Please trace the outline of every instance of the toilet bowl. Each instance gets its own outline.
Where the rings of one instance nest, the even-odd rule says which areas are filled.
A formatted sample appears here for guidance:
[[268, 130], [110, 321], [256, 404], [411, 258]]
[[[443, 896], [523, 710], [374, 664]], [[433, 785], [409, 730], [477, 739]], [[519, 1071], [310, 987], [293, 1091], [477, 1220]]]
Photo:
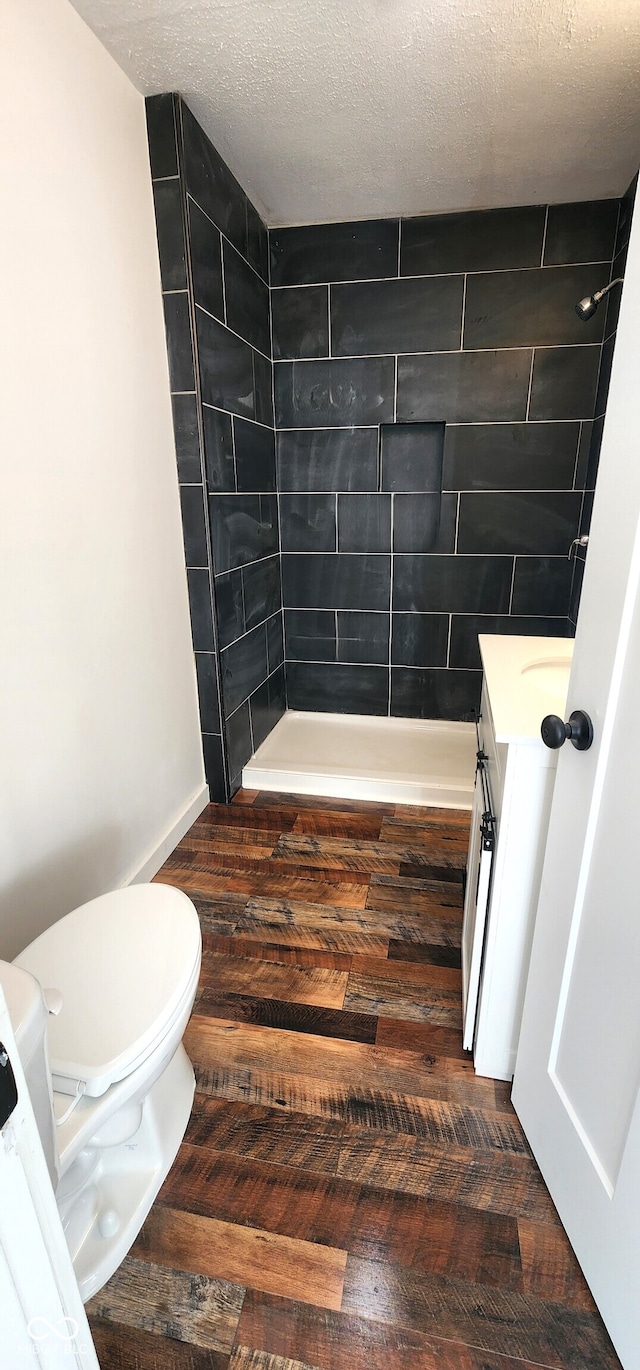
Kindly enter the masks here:
[[100, 897], [71, 912], [37, 938], [11, 964], [0, 962], [0, 975], [78, 1283], [85, 1302], [112, 1275], [133, 1242], [174, 1159], [188, 1123], [196, 1083], [182, 1040], [197, 988], [201, 956], [201, 935], [197, 912], [188, 897], [170, 885], [134, 885]]

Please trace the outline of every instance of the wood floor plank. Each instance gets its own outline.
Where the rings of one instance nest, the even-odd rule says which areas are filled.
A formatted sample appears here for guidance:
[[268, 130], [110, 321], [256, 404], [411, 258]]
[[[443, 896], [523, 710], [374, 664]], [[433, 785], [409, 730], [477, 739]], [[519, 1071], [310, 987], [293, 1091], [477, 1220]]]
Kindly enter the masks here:
[[491, 1153], [453, 1145], [444, 1148], [421, 1137], [370, 1133], [363, 1135], [359, 1128], [345, 1128], [336, 1172], [370, 1186], [425, 1196], [507, 1216], [525, 1216], [533, 1221], [554, 1226], [558, 1221], [555, 1209], [533, 1158], [506, 1152], [500, 1154], [499, 1166]]
[[449, 815], [436, 821], [425, 815], [421, 821], [408, 820], [403, 816], [383, 817], [381, 823], [380, 840], [395, 845], [416, 847], [422, 846], [432, 851], [443, 850], [467, 857], [470, 823], [451, 822]]
[[[312, 1364], [323, 1370], [541, 1370], [528, 1361], [499, 1356], [431, 1335], [373, 1320], [320, 1310], [290, 1301], [247, 1290], [238, 1330], [238, 1342], [263, 1348], [273, 1354], [301, 1358], [303, 1364]], [[565, 1370], [578, 1370], [575, 1365]]]
[[356, 955], [352, 958], [351, 973], [364, 977], [369, 976], [386, 979], [395, 983], [422, 988], [427, 996], [432, 990], [448, 990], [459, 999], [461, 998], [461, 973], [454, 968], [434, 966], [429, 962], [418, 963], [393, 961], [364, 955]]
[[[369, 885], [370, 873], [363, 862], [342, 863], [328, 859], [326, 863], [312, 857], [306, 862], [289, 860], [276, 848], [271, 855], [266, 848], [234, 847], [229, 846], [224, 850], [213, 850], [201, 855], [196, 851], [186, 851], [170, 856], [164, 866], [167, 872], [183, 871], [185, 876], [194, 879], [198, 875], [227, 875], [231, 878], [244, 871], [262, 877], [287, 875], [294, 864], [296, 876], [303, 879], [321, 881], [331, 885], [346, 883]], [[387, 861], [386, 865], [391, 869], [399, 870], [399, 862]]]
[[380, 1016], [378, 1020], [376, 1036], [376, 1045], [423, 1054], [435, 1058], [451, 1058], [466, 1062], [472, 1070], [472, 1057], [470, 1052], [462, 1050], [462, 1034], [459, 1029], [445, 1029], [432, 1024], [418, 1024], [407, 1020], [403, 1021]]
[[304, 810], [299, 812], [292, 829], [293, 834], [321, 835], [342, 839], [355, 839], [374, 842], [378, 842], [382, 818], [378, 812], [359, 814], [330, 811]]
[[275, 998], [254, 998], [246, 995], [220, 993], [213, 987], [205, 987], [198, 991], [194, 1008], [195, 1014], [305, 1034], [325, 1036], [344, 1040], [374, 1044], [376, 1039], [377, 1021], [372, 1015], [346, 1012], [341, 1009], [318, 1007], [314, 1004], [279, 1000]]
[[262, 867], [251, 872], [225, 870], [212, 872], [190, 872], [184, 868], [172, 868], [162, 867], [162, 878], [164, 882], [181, 888], [196, 902], [198, 897], [209, 901], [220, 893], [246, 894], [253, 898], [266, 898], [277, 899], [280, 894], [283, 901], [305, 901], [345, 908], [364, 909], [367, 895], [367, 883], [351, 883], [341, 880], [330, 882], [323, 877], [317, 879], [292, 877], [282, 874], [281, 867], [276, 875], [270, 871], [265, 873]]
[[242, 1346], [236, 1346], [229, 1363], [229, 1370], [318, 1370], [318, 1367], [313, 1367], [297, 1360], [272, 1355], [265, 1352]]
[[521, 1257], [525, 1291], [539, 1298], [559, 1302], [595, 1313], [595, 1304], [578, 1263], [564, 1232], [559, 1224], [555, 1227], [533, 1223], [524, 1218], [519, 1218], [518, 1223]]
[[345, 1313], [409, 1327], [419, 1332], [437, 1332], [439, 1336], [463, 1342], [497, 1354], [530, 1359], [555, 1370], [563, 1370], [568, 1364], [579, 1365], [582, 1370], [618, 1370], [618, 1361], [601, 1321], [591, 1314], [510, 1291], [505, 1291], [379, 1262], [371, 1262], [348, 1256], [342, 1308]]
[[241, 1157], [332, 1175], [337, 1169], [345, 1126], [342, 1121], [291, 1113], [283, 1114], [281, 1108], [260, 1107], [241, 1101], [232, 1102], [196, 1092], [192, 1113], [185, 1137], [187, 1143], [237, 1155]]
[[121, 1325], [91, 1316], [90, 1324], [93, 1341], [100, 1365], [105, 1370], [227, 1370], [229, 1363], [229, 1354], [202, 1348], [166, 1335], [153, 1334], [130, 1326], [123, 1338]]
[[407, 942], [440, 942], [446, 945], [460, 945], [461, 919], [457, 911], [442, 921], [396, 907], [383, 909], [364, 907], [366, 892], [362, 886], [362, 902], [358, 907], [337, 904], [333, 892], [337, 887], [331, 887], [331, 901], [311, 901], [298, 897], [298, 892], [292, 890], [291, 897], [277, 899], [275, 888], [269, 896], [251, 898], [234, 929], [240, 933], [258, 928], [263, 922], [268, 925], [279, 923], [289, 926], [311, 927], [327, 931], [360, 933], [388, 939], [392, 937]]
[[229, 826], [266, 829], [270, 828], [280, 832], [290, 831], [297, 816], [297, 807], [291, 807], [290, 802], [285, 806], [262, 806], [256, 799], [252, 805], [246, 805], [235, 802], [228, 806], [213, 804], [208, 805], [189, 831], [195, 834], [204, 833], [208, 829], [219, 826]]
[[241, 787], [236, 793], [232, 802], [238, 805], [246, 805], [254, 803], [258, 796], [259, 791]]
[[386, 844], [361, 841], [354, 839], [341, 839], [316, 835], [295, 834], [294, 832], [281, 835], [274, 850], [274, 860], [307, 868], [316, 866], [326, 870], [333, 869], [344, 871], [389, 874], [398, 874], [401, 857]]
[[338, 1009], [342, 1006], [347, 986], [348, 972], [281, 964], [269, 961], [251, 960], [205, 951], [202, 958], [201, 984], [204, 990], [211, 986], [223, 993], [250, 993], [256, 997], [281, 999], [290, 1002]]
[[[353, 957], [350, 952], [336, 951], [324, 949], [320, 946], [302, 946], [263, 942], [251, 937], [226, 933], [214, 935], [205, 935], [203, 946], [206, 950], [245, 958], [277, 962], [281, 964], [346, 971], [351, 969]], [[374, 954], [386, 959], [388, 943], [382, 939]]]
[[320, 796], [266, 791], [260, 791], [254, 803], [256, 808], [277, 809], [284, 814], [293, 813], [295, 817], [302, 810], [326, 811], [335, 812], [373, 814], [380, 815], [381, 820], [383, 816], [393, 816], [396, 806], [392, 804], [380, 803], [376, 801], [329, 798]]
[[166, 1262], [142, 1258], [132, 1250], [108, 1282], [86, 1305], [88, 1317], [97, 1318], [184, 1342], [215, 1352], [231, 1352], [245, 1291], [241, 1285], [196, 1271], [190, 1266], [177, 1269], [171, 1252]]
[[132, 1255], [155, 1264], [166, 1264], [171, 1261], [175, 1269], [192, 1272], [236, 1284], [242, 1280], [246, 1286], [326, 1308], [340, 1308], [346, 1261], [346, 1252], [258, 1230], [157, 1205], [151, 1211], [132, 1249]]
[[388, 950], [388, 958], [393, 961], [398, 960], [404, 962], [419, 962], [459, 969], [461, 968], [461, 951], [459, 947], [445, 946], [434, 944], [409, 944], [390, 938]]
[[455, 884], [438, 880], [395, 878], [372, 875], [366, 904], [367, 910], [375, 910], [397, 912], [401, 910], [404, 915], [423, 916], [439, 918], [462, 923], [463, 904], [461, 887]]
[[351, 972], [348, 978], [348, 984], [343, 1002], [346, 1011], [390, 1017], [422, 1023], [429, 1022], [444, 1028], [461, 1029], [461, 1007], [459, 990], [434, 988], [428, 990], [418, 984], [412, 984], [399, 977], [395, 980], [385, 976], [361, 975]]
[[[238, 929], [236, 920], [231, 931], [228, 926], [221, 935], [232, 935], [235, 943], [241, 943], [249, 949], [253, 945], [264, 946], [270, 944], [275, 946], [343, 953], [351, 959], [350, 953], [366, 954], [384, 958], [388, 951], [389, 937], [370, 934], [362, 931], [358, 923], [353, 930], [342, 925], [332, 926], [329, 922], [319, 927], [308, 926], [301, 923], [263, 922], [261, 917], [252, 915], [243, 919], [246, 926]], [[323, 964], [320, 960], [313, 964]]]
[[250, 827], [233, 823], [217, 823], [205, 826], [201, 829], [191, 828], [175, 849], [174, 853], [190, 850], [207, 851], [215, 851], [222, 845], [230, 845], [244, 849], [245, 847], [262, 846], [273, 849], [279, 836], [278, 829], [259, 827]]

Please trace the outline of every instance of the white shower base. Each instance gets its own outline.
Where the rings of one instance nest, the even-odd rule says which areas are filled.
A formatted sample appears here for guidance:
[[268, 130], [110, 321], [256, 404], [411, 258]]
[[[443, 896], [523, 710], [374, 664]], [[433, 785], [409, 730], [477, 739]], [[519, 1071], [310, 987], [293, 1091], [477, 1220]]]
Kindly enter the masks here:
[[292, 711], [287, 711], [242, 771], [244, 788], [331, 797], [471, 809], [475, 770], [476, 736], [474, 724], [467, 723]]

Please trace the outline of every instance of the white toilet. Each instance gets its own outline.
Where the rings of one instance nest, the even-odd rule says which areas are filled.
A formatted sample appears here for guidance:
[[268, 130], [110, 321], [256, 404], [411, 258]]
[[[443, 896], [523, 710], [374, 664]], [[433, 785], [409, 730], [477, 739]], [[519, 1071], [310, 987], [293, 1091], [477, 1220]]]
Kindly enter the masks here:
[[197, 911], [185, 894], [169, 885], [134, 885], [97, 898], [66, 915], [28, 946], [12, 963], [0, 962], [0, 975], [80, 1291], [85, 1301], [103, 1285], [119, 1265], [134, 1240], [175, 1157], [190, 1117], [195, 1085], [193, 1070], [181, 1041], [193, 1004], [200, 970], [201, 934]]

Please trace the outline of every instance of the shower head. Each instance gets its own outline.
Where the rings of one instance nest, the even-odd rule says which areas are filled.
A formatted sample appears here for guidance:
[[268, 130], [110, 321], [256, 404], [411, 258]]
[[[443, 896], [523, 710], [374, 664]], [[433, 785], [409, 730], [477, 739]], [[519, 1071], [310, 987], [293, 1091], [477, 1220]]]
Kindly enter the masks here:
[[575, 312], [581, 320], [586, 321], [594, 315], [602, 298], [609, 292], [614, 285], [622, 284], [624, 278], [616, 278], [606, 286], [589, 297], [585, 297], [578, 302], [575, 306]]

